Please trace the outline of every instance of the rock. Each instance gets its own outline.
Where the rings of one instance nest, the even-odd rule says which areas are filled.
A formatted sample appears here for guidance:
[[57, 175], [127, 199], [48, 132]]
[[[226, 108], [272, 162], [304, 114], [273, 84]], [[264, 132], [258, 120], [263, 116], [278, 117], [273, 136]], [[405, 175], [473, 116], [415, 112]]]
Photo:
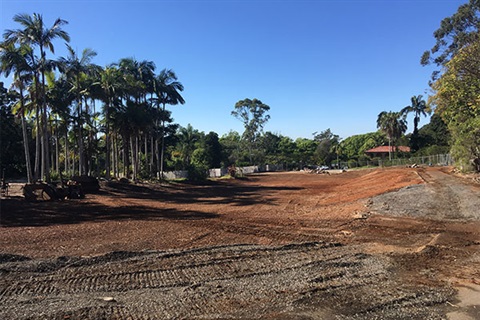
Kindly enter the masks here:
[[111, 297], [101, 297], [101, 300], [108, 302], [116, 302], [115, 298]]

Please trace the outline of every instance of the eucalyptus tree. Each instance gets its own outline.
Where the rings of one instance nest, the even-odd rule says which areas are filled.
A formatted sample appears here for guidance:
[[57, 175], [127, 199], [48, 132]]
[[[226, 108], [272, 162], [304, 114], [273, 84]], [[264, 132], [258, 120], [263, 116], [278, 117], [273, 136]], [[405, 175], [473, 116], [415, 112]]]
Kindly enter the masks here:
[[441, 21], [439, 28], [432, 33], [437, 43], [422, 55], [421, 61], [422, 65], [434, 64], [441, 69], [434, 72], [431, 84], [434, 93], [430, 98], [430, 103], [435, 106], [435, 113], [441, 116], [447, 125], [451, 136], [451, 151], [456, 160], [457, 165], [466, 169], [473, 162], [476, 170], [480, 172], [480, 116], [478, 100], [480, 89], [479, 81], [480, 69], [479, 57], [480, 47], [480, 0], [471, 0], [459, 6], [457, 12]]
[[[444, 67], [458, 52], [474, 43], [479, 41], [480, 37], [480, 1], [476, 0], [469, 0], [468, 3], [460, 5], [457, 11], [452, 16], [444, 18], [441, 22], [439, 28], [433, 33], [436, 43], [431, 49], [424, 52], [421, 58], [421, 64], [424, 65], [434, 64], [440, 67]], [[441, 72], [437, 70], [432, 75], [434, 82]]]
[[48, 153], [49, 153], [48, 144], [47, 115], [47, 111], [45, 87], [45, 73], [47, 70], [46, 48], [52, 53], [54, 53], [53, 39], [60, 38], [68, 42], [70, 41], [69, 34], [61, 28], [68, 22], [59, 18], [55, 20], [51, 27], [46, 27], [42, 15], [35, 13], [31, 16], [27, 14], [18, 14], [13, 17], [14, 21], [20, 24], [24, 28], [15, 30], [7, 29], [4, 33], [4, 38], [7, 43], [18, 43], [28, 45], [33, 48], [38, 47], [40, 55], [40, 59], [38, 63], [41, 79], [41, 101], [40, 106], [42, 117], [42, 130], [43, 135], [41, 176], [48, 181], [50, 180], [49, 171], [50, 167]]
[[11, 44], [1, 43], [0, 46], [0, 73], [8, 77], [11, 72], [15, 73], [12, 86], [17, 88], [19, 92], [17, 107], [14, 109], [21, 119], [23, 143], [24, 147], [25, 159], [27, 174], [27, 182], [31, 183], [33, 179], [29, 149], [28, 137], [25, 118], [26, 106], [24, 94], [25, 88], [31, 80], [34, 67], [31, 54], [32, 52], [30, 47], [24, 45], [17, 48], [12, 42]]
[[[154, 103], [158, 108], [162, 107], [162, 114], [165, 114], [165, 109], [167, 104], [172, 105], [184, 104], [185, 101], [180, 92], [184, 90], [183, 85], [179, 81], [174, 71], [170, 69], [163, 69], [155, 79], [154, 84], [154, 90], [156, 97]], [[157, 169], [160, 175], [160, 178], [163, 179], [164, 163], [165, 141], [165, 121], [166, 117], [162, 115], [161, 124], [161, 146], [160, 155], [157, 151]], [[156, 144], [156, 149], [158, 150], [158, 138]]]
[[270, 118], [268, 114], [270, 107], [257, 99], [252, 100], [247, 98], [239, 101], [235, 104], [234, 109], [231, 113], [235, 118], [239, 119], [243, 123], [245, 130], [243, 134], [243, 138], [247, 145], [247, 149], [249, 150], [250, 160], [251, 164], [253, 164], [252, 151], [254, 149], [257, 139], [262, 132], [265, 124]]
[[405, 116], [400, 112], [389, 112], [383, 111], [378, 115], [377, 122], [377, 128], [384, 132], [387, 137], [389, 145], [389, 159], [392, 160], [392, 142], [394, 147], [396, 146], [396, 141], [404, 134], [407, 129], [407, 126]]

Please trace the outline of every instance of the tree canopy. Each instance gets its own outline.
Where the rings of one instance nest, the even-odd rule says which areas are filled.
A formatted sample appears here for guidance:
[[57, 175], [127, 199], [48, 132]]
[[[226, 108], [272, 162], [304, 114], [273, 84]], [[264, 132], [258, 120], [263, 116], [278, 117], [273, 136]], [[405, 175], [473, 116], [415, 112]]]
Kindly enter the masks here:
[[[434, 64], [441, 67], [446, 65], [461, 49], [473, 43], [479, 39], [480, 23], [480, 0], [470, 0], [469, 2], [460, 6], [455, 14], [442, 20], [439, 28], [435, 31], [433, 35], [436, 41], [435, 45], [429, 50], [425, 51], [421, 58], [421, 65]], [[439, 74], [440, 71], [436, 70], [433, 75], [434, 81]]]
[[258, 138], [263, 131], [263, 128], [266, 122], [271, 118], [268, 112], [271, 108], [260, 100], [255, 98], [252, 100], [247, 98], [239, 101], [235, 104], [234, 109], [231, 113], [235, 118], [239, 119], [243, 123], [245, 130], [242, 136], [249, 151], [250, 161], [253, 165], [254, 159], [254, 155], [253, 155]]

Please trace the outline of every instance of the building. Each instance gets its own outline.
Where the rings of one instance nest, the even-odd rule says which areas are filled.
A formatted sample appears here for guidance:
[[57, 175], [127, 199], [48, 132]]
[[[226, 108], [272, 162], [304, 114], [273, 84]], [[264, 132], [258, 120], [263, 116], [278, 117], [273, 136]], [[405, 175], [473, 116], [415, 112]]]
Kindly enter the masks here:
[[381, 146], [374, 148], [364, 151], [367, 156], [373, 157], [388, 158], [389, 154], [390, 151], [392, 153], [395, 152], [411, 153], [410, 147], [406, 146], [399, 146], [395, 147], [391, 146]]

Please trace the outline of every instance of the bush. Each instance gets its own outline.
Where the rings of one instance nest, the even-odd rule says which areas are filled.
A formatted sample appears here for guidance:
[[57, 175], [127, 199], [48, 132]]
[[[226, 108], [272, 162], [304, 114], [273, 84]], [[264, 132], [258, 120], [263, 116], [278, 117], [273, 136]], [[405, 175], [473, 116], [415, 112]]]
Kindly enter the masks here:
[[207, 179], [208, 173], [207, 175], [208, 170], [209, 169], [202, 165], [191, 165], [187, 168], [188, 174], [188, 179], [191, 181], [203, 181]]

